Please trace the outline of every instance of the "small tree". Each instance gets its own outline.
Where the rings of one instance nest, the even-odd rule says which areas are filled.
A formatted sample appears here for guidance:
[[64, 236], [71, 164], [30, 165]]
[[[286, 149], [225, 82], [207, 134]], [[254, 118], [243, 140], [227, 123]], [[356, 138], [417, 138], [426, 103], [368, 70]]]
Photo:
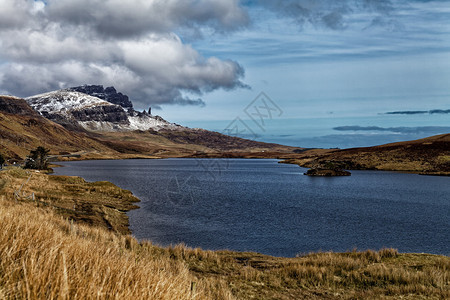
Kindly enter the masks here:
[[0, 155], [0, 169], [4, 168], [3, 167], [4, 162], [5, 164], [5, 159], [1, 153]]
[[43, 170], [48, 168], [48, 158], [49, 150], [41, 146], [39, 146], [34, 150], [30, 151], [30, 155], [27, 158], [25, 162], [25, 167], [23, 168], [32, 169], [36, 169]]

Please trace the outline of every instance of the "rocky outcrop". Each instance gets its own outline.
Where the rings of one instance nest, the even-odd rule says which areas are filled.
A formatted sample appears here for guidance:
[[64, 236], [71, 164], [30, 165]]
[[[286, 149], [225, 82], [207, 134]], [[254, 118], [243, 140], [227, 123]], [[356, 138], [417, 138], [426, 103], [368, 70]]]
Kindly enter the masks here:
[[330, 177], [335, 176], [351, 176], [351, 173], [347, 171], [343, 170], [335, 169], [310, 169], [303, 175], [314, 176]]
[[109, 102], [113, 104], [119, 105], [124, 108], [127, 109], [133, 108], [133, 105], [128, 96], [116, 91], [115, 87], [109, 87], [105, 88], [101, 85], [84, 85], [82, 86], [74, 87], [67, 89], [69, 90], [78, 92], [93, 96]]
[[117, 106], [98, 106], [94, 107], [86, 108], [78, 110], [71, 111], [71, 114], [77, 121], [84, 122], [90, 121], [107, 122], [126, 124], [130, 124], [129, 123], [127, 115], [124, 110]]

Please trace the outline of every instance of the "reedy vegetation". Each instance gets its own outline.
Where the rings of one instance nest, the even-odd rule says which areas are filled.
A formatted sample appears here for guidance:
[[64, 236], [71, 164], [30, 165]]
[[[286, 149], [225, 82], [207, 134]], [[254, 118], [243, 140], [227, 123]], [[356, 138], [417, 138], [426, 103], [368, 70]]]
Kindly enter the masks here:
[[195, 290], [191, 290], [191, 284], [195, 279], [183, 263], [155, 253], [156, 248], [147, 243], [138, 245], [137, 241], [128, 236], [122, 236], [102, 229], [79, 225], [74, 225], [48, 211], [33, 208], [28, 204], [13, 204], [2, 199], [0, 207], [0, 298], [13, 299], [91, 299], [95, 298], [138, 299], [207, 299], [211, 297], [226, 299], [226, 295], [221, 295], [218, 289], [216, 295], [208, 295], [204, 284], [200, 281]]
[[[188, 248], [182, 245], [164, 248], [153, 245], [149, 242], [139, 242], [132, 237], [99, 227], [88, 226], [80, 223], [72, 223], [49, 207], [39, 208], [32, 203], [13, 201], [9, 189], [9, 179], [1, 174], [0, 194], [0, 299], [229, 299], [284, 299], [319, 298], [404, 298], [408, 299], [425, 298], [445, 299], [450, 297], [449, 287], [450, 261], [449, 257], [424, 254], [401, 254], [392, 249], [373, 251], [338, 253], [314, 253], [294, 258], [280, 258], [251, 253], [243, 253], [228, 251], [208, 251]], [[83, 183], [67, 177], [70, 182]], [[62, 182], [64, 178], [54, 182]]]

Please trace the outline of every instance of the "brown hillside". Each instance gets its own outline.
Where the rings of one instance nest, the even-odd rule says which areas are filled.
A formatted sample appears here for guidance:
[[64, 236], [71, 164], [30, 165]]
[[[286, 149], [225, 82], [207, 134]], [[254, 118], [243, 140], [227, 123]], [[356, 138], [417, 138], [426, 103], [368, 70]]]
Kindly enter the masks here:
[[62, 152], [95, 151], [100, 151], [115, 152], [98, 142], [88, 137], [83, 133], [76, 133], [68, 130], [61, 126], [42, 117], [29, 106], [23, 99], [7, 96], [0, 96], [0, 153], [4, 155], [8, 158], [19, 159], [23, 159], [30, 151], [38, 146], [43, 146], [49, 148], [52, 154], [58, 154]]
[[227, 135], [216, 132], [200, 129], [194, 130], [186, 130], [181, 132], [177, 132], [168, 130], [160, 130], [157, 134], [177, 143], [198, 145], [206, 147], [217, 152], [244, 152], [249, 151], [254, 152], [269, 151], [276, 151], [284, 153], [290, 153], [299, 148], [255, 141]]
[[324, 168], [340, 168], [352, 170], [363, 169], [409, 171], [433, 175], [445, 175], [450, 174], [450, 134], [444, 134], [427, 138], [411, 141], [394, 143], [372, 147], [355, 148], [340, 150], [331, 150], [317, 153], [305, 152], [297, 158], [286, 162], [295, 163], [305, 167]]
[[[215, 132], [205, 130], [189, 129], [180, 131], [162, 130], [157, 132], [155, 131], [144, 131], [122, 132], [95, 134], [95, 139], [122, 154], [147, 155], [161, 157], [259, 157], [263, 158], [268, 157], [277, 157], [281, 155], [288, 155], [298, 148], [259, 142], [228, 136]], [[94, 133], [89, 135], [94, 138]]]
[[23, 99], [11, 96], [0, 96], [0, 112], [11, 114], [28, 116], [33, 117], [37, 117], [40, 115], [30, 107]]

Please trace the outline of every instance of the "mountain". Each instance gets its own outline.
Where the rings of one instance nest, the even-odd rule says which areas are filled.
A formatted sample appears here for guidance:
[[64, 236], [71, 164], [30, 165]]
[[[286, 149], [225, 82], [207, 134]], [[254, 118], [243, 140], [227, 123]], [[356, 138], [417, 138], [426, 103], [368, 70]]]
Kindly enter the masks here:
[[[134, 110], [126, 100], [128, 97], [115, 91], [112, 87], [104, 89], [100, 86], [84, 86], [80, 88], [74, 88], [50, 92], [23, 99], [9, 96], [1, 96], [0, 107], [0, 135], [2, 147], [0, 153], [11, 159], [19, 160], [24, 159], [30, 150], [40, 145], [50, 149], [52, 155], [62, 159], [93, 159], [169, 157], [276, 157], [290, 153], [299, 148], [253, 141], [200, 129], [192, 129], [168, 122], [161, 117]], [[112, 103], [106, 100], [115, 101], [122, 96], [121, 105]], [[85, 90], [93, 95], [73, 90]]]
[[93, 85], [86, 85], [33, 96], [26, 98], [27, 102], [43, 116], [72, 130], [82, 130], [88, 132], [93, 137], [109, 147], [122, 153], [128, 153], [171, 156], [196, 156], [211, 157], [224, 156], [231, 157], [248, 153], [253, 156], [257, 153], [263, 153], [271, 155], [275, 152], [291, 153], [296, 148], [247, 140], [201, 129], [192, 129], [168, 122], [159, 116], [154, 116], [145, 111], [141, 112], [135, 110], [132, 103], [127, 96], [117, 92], [114, 87], [103, 88], [103, 86]]
[[[140, 112], [136, 111], [132, 108], [132, 104], [128, 97], [117, 93], [113, 87], [105, 89], [100, 86], [84, 86], [73, 88], [60, 90], [37, 95], [25, 98], [29, 105], [43, 116], [70, 129], [83, 129], [88, 131], [101, 132], [109, 132], [141, 130], [145, 131], [150, 129], [158, 131], [163, 128], [175, 130], [182, 129], [182, 126], [168, 122], [158, 116], [153, 116], [146, 112]], [[91, 92], [92, 96], [76, 90]], [[120, 104], [115, 104], [108, 101], [118, 102]]]
[[321, 150], [317, 149], [306, 151], [296, 155], [294, 159], [287, 160], [286, 162], [298, 164], [303, 167], [316, 168], [339, 168], [351, 170], [387, 170], [419, 172], [419, 173], [433, 175], [450, 175], [450, 134], [444, 134], [417, 140], [394, 143], [371, 147], [367, 147], [338, 150]]

